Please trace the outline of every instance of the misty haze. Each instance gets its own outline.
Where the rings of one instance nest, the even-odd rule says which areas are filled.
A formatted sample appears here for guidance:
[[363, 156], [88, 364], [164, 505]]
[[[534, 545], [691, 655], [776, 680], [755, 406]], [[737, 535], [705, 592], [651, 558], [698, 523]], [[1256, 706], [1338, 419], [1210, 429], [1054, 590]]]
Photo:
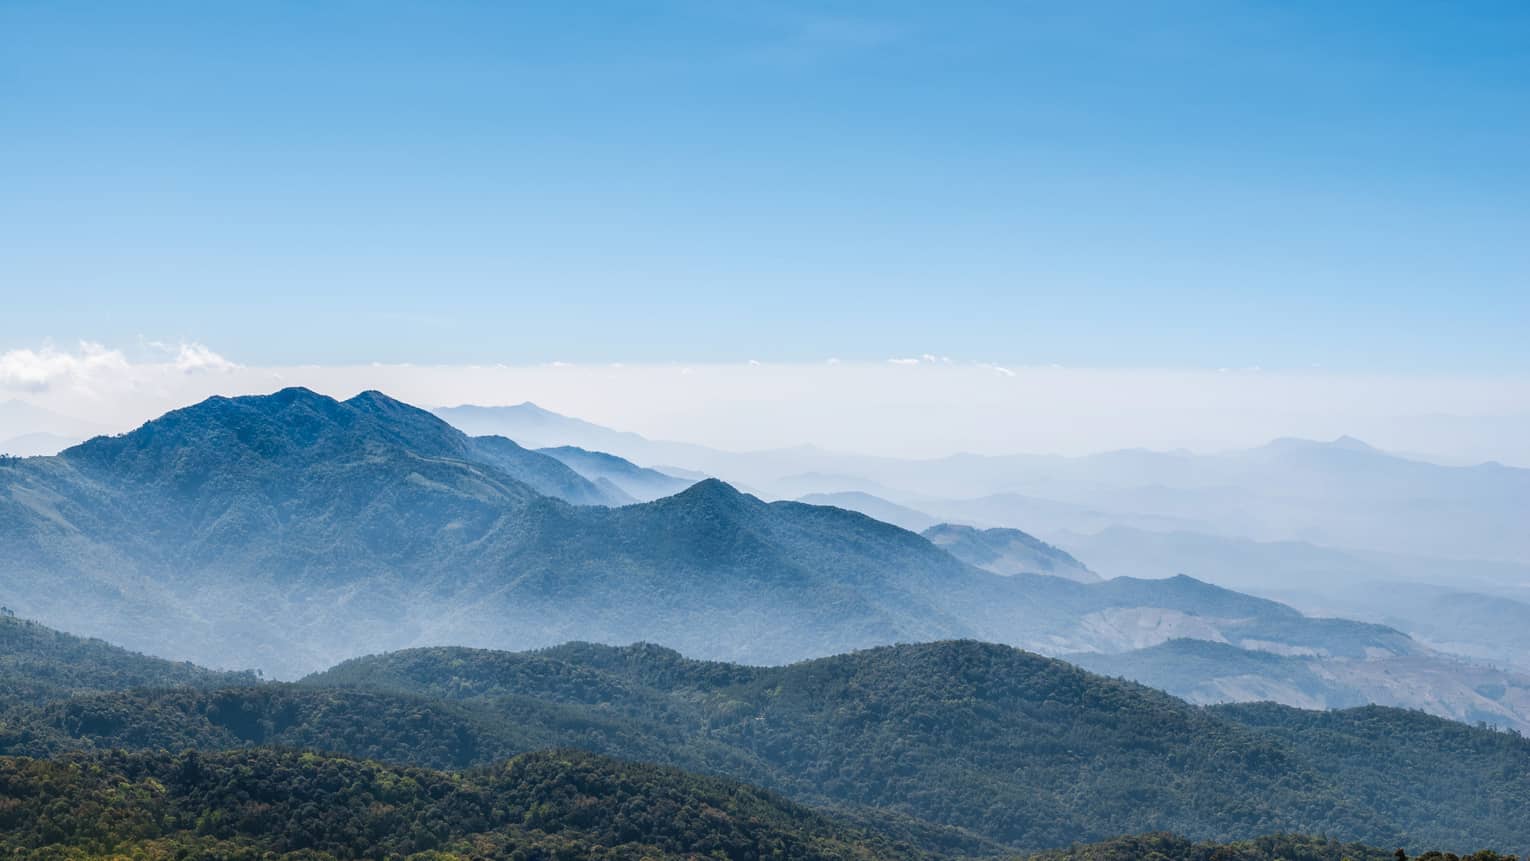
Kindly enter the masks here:
[[33, 859], [730, 859], [1126, 861], [1516, 861], [1530, 851], [1530, 106], [1530, 9], [1513, 4], [997, 3], [499, 4], [62, 2], [0, 4], [0, 597], [0, 856]]

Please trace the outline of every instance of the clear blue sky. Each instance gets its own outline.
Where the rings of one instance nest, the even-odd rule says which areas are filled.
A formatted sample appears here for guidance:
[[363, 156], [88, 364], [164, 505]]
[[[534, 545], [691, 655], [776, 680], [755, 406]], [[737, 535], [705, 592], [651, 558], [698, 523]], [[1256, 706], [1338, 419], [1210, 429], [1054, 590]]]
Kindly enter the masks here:
[[1530, 2], [791, 3], [787, 2], [99, 2], [0, 0], [0, 350], [89, 339], [120, 347], [146, 339], [194, 339], [244, 363], [810, 360], [932, 353], [1007, 362], [1126, 366], [1249, 366], [1524, 374], [1530, 356]]

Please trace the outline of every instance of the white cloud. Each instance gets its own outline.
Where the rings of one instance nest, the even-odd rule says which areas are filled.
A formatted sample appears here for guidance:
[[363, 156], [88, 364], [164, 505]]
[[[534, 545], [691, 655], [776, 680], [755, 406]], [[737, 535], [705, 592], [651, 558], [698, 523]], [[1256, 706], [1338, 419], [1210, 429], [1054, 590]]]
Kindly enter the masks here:
[[228, 372], [241, 367], [198, 342], [184, 343], [178, 345], [174, 362], [175, 367], [181, 371], [187, 373], [206, 371]]
[[[1530, 445], [1506, 423], [1479, 419], [1526, 415], [1530, 378], [1360, 375], [1310, 371], [1065, 368], [968, 360], [929, 363], [922, 359], [859, 361], [784, 363], [779, 362], [698, 364], [442, 365], [238, 366], [203, 345], [156, 349], [142, 362], [98, 344], [83, 344], [74, 349], [29, 348], [0, 353], [0, 384], [37, 407], [87, 420], [113, 433], [210, 396], [268, 393], [286, 385], [301, 385], [341, 398], [374, 388], [419, 406], [535, 402], [553, 410], [653, 438], [701, 443], [731, 449], [772, 448], [811, 442], [827, 449], [899, 456], [938, 456], [958, 451], [1079, 453], [1137, 446], [1211, 451], [1260, 444], [1280, 435], [1330, 439], [1348, 433], [1384, 448], [1530, 464]], [[1424, 425], [1410, 418], [1434, 414], [1461, 418], [1459, 422]]]
[[888, 362], [895, 365], [916, 365], [920, 364], [920, 359], [916, 358], [892, 358], [888, 360]]
[[77, 352], [67, 352], [48, 346], [35, 350], [26, 348], [10, 350], [0, 355], [0, 387], [31, 392], [44, 392], [62, 385], [83, 385], [101, 374], [125, 370], [130, 366], [121, 351], [108, 349], [97, 343], [81, 341]]

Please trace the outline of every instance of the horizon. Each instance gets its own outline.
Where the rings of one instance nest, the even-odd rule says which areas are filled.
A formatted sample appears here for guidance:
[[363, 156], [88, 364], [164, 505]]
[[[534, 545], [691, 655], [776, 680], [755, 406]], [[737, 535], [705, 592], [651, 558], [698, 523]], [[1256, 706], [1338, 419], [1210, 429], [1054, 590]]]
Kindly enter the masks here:
[[586, 4], [468, 0], [0, 0], [0, 857], [702, 859], [737, 861], [1516, 861], [1530, 834], [1530, 1], [956, 0], [651, 0]]
[[[332, 388], [385, 387], [417, 401], [455, 376], [486, 379], [457, 402], [535, 401], [599, 424], [734, 450], [806, 443], [882, 454], [1239, 447], [1280, 436], [1361, 437], [1389, 450], [1530, 465], [1530, 203], [1529, 12], [1522, 5], [1385, 7], [1179, 1], [1162, 9], [1105, 1], [1059, 11], [976, 2], [934, 9], [908, 3], [856, 9], [787, 1], [718, 7], [677, 1], [600, 16], [563, 9], [283, 3], [215, 10], [175, 0], [146, 7], [53, 2], [0, 5], [1, 160], [0, 253], [0, 394], [118, 427], [215, 388], [198, 379], [261, 372]], [[816, 393], [829, 362], [881, 372]], [[1083, 387], [1076, 397], [1053, 389], [1052, 369]], [[711, 381], [672, 385], [685, 368]], [[597, 376], [623, 366], [620, 386]]]
[[[1490, 457], [1477, 459], [1444, 453], [1380, 445], [1363, 436], [1345, 431], [1329, 435], [1292, 433], [1252, 438], [1237, 444], [1200, 446], [1127, 444], [1066, 451], [1035, 449], [993, 449], [985, 451], [958, 448], [945, 451], [890, 453], [851, 447], [836, 447], [809, 439], [757, 446], [728, 446], [686, 436], [642, 433], [618, 422], [591, 421], [587, 416], [551, 408], [534, 400], [433, 402], [405, 397], [387, 388], [361, 384], [346, 388], [316, 387], [301, 383], [286, 383], [262, 389], [213, 391], [159, 408], [138, 404], [136, 408], [156, 410], [109, 428], [81, 417], [40, 407], [36, 398], [0, 399], [0, 454], [5, 454], [4, 442], [32, 437], [56, 438], [59, 449], [96, 436], [122, 435], [175, 410], [186, 408], [213, 398], [259, 397], [299, 388], [342, 402], [372, 390], [400, 402], [434, 413], [461, 408], [495, 409], [529, 407], [547, 415], [584, 422], [605, 430], [637, 435], [646, 441], [698, 446], [726, 453], [744, 454], [810, 450], [826, 455], [879, 457], [907, 460], [936, 460], [965, 456], [991, 457], [1034, 456], [1077, 458], [1121, 452], [1141, 452], [1211, 456], [1231, 454], [1293, 441], [1333, 447], [1351, 442], [1394, 457], [1446, 466], [1498, 465], [1514, 468], [1530, 468], [1530, 464]], [[5, 413], [13, 405], [36, 408], [36, 413], [18, 420], [34, 422], [29, 428]], [[50, 428], [72, 425], [78, 433], [71, 435]], [[224, 375], [243, 368], [231, 365], [220, 369]], [[376, 366], [368, 366], [365, 373], [376, 373]], [[52, 450], [25, 454], [54, 454]]]
[[[466, 403], [533, 399], [560, 412], [649, 435], [735, 449], [807, 444], [901, 456], [1008, 451], [1079, 453], [1129, 447], [1218, 450], [1285, 436], [1358, 438], [1450, 461], [1530, 464], [1530, 196], [1529, 11], [1523, 5], [1362, 7], [1183, 0], [1156, 7], [1107, 0], [1059, 11], [974, 1], [935, 9], [901, 1], [871, 9], [778, 0], [716, 7], [679, 0], [598, 15], [562, 8], [277, 3], [217, 10], [176, 0], [148, 5], [0, 4], [0, 115], [1, 253], [0, 396], [120, 427], [226, 383], [257, 392], [252, 372], [312, 382], [318, 389], [385, 388], [418, 403], [437, 388]], [[851, 382], [822, 370], [831, 363], [865, 370]]]

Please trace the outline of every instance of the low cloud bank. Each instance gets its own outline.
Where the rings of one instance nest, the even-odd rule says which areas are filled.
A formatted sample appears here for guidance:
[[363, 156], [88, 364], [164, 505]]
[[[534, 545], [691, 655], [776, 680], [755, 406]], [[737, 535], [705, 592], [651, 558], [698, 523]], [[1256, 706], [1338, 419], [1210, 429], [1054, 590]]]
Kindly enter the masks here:
[[[36, 347], [0, 352], [0, 397], [118, 431], [212, 394], [252, 394], [298, 384], [342, 398], [371, 387], [423, 406], [535, 402], [548, 409], [657, 438], [742, 450], [811, 444], [831, 449], [903, 457], [939, 456], [964, 451], [983, 453], [1039, 452], [1073, 454], [1132, 447], [1207, 451], [1256, 445], [1284, 435], [1324, 439], [1350, 434], [1387, 449], [1461, 461], [1495, 460], [1530, 466], [1530, 380], [1519, 378], [1359, 375], [1321, 372], [1033, 367], [930, 356], [907, 360], [776, 363], [586, 365], [561, 362], [524, 366], [359, 365], [258, 367], [242, 365], [197, 342], [149, 343], [132, 352], [85, 342], [71, 349]], [[0, 427], [0, 438], [31, 432], [31, 427]]]

